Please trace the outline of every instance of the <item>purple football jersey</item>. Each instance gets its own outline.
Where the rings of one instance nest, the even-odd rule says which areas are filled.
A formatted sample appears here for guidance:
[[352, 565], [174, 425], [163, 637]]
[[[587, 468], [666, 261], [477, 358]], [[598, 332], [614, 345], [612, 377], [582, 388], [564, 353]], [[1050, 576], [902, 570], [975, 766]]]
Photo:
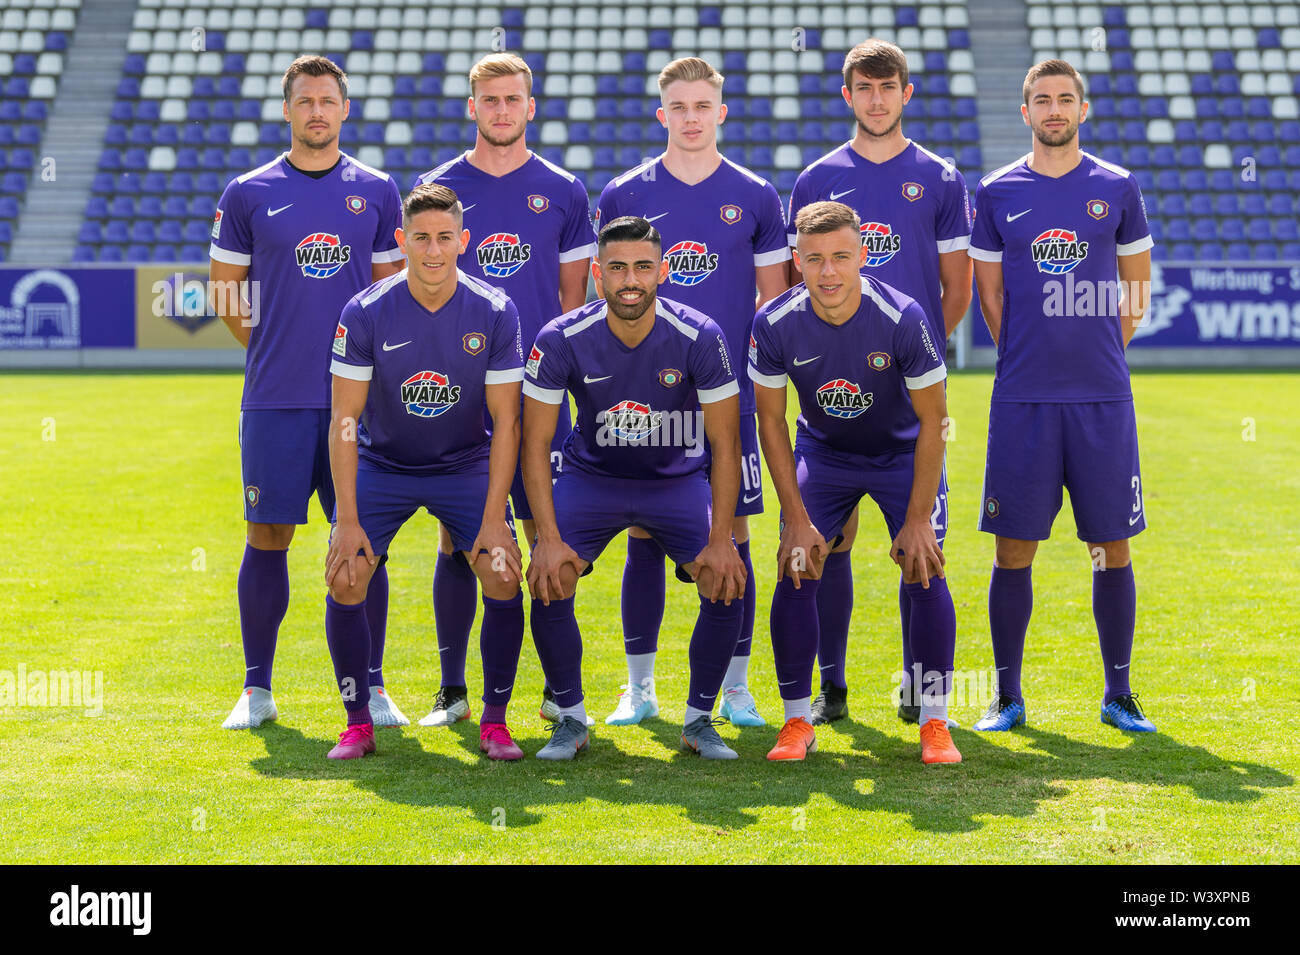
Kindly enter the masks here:
[[577, 409], [573, 429], [563, 447], [565, 465], [593, 474], [626, 478], [671, 478], [696, 472], [707, 463], [700, 406], [737, 395], [739, 390], [722, 330], [710, 319], [690, 307], [658, 297], [655, 306], [655, 322], [648, 336], [633, 349], [620, 342], [607, 325], [607, 304], [603, 299], [585, 305], [549, 322], [538, 335], [525, 364], [524, 395], [555, 406], [566, 401], [565, 392], [573, 393]]
[[1117, 256], [1137, 254], [1153, 247], [1141, 192], [1129, 171], [1084, 152], [1079, 165], [1059, 179], [1041, 175], [1027, 166], [1029, 155], [982, 178], [976, 192], [976, 213], [969, 254], [979, 261], [1002, 263], [1004, 289], [993, 400], [1025, 402], [1085, 402], [1129, 399], [1131, 391], [1119, 316]]
[[967, 249], [971, 230], [969, 200], [964, 178], [956, 168], [930, 151], [911, 141], [901, 153], [882, 163], [874, 163], [862, 157], [847, 142], [807, 167], [798, 177], [791, 198], [787, 222], [791, 247], [796, 243], [795, 216], [805, 206], [817, 201], [839, 201], [853, 208], [861, 218], [862, 239], [869, 252], [862, 272], [913, 297], [923, 308], [935, 342], [943, 358], [947, 338], [941, 304], [939, 254]]
[[332, 374], [371, 383], [358, 434], [359, 458], [372, 469], [424, 474], [454, 473], [472, 468], [489, 457], [490, 435], [484, 426], [485, 385], [522, 381], [523, 355], [517, 311], [505, 293], [458, 271], [457, 287], [449, 301], [432, 313], [411, 296], [405, 270], [360, 292], [346, 304], [334, 337]]
[[393, 233], [401, 226], [401, 199], [396, 183], [387, 175], [343, 153], [336, 167], [322, 178], [315, 178], [289, 165], [286, 154], [229, 182], [220, 200], [212, 229], [211, 259], [229, 264], [249, 266], [248, 280], [256, 283], [258, 311], [250, 330], [242, 409], [330, 408], [329, 341], [344, 305], [358, 292], [371, 284], [373, 263], [400, 262], [404, 258]]
[[861, 306], [847, 322], [836, 327], [815, 315], [806, 286], [799, 284], [758, 311], [749, 354], [751, 379], [759, 385], [781, 389], [789, 381], [798, 393], [801, 411], [797, 422], [796, 451], [827, 453], [869, 466], [871, 458], [914, 450], [920, 426], [908, 393], [944, 381], [947, 371], [920, 304], [901, 292], [863, 274]]
[[[724, 158], [715, 172], [698, 184], [688, 185], [667, 172], [662, 155], [609, 182], [597, 202], [596, 229], [618, 217], [631, 215], [647, 218], [661, 234], [663, 255], [669, 261], [669, 274], [660, 291], [671, 299], [695, 309], [715, 321], [723, 330], [731, 355], [743, 356], [754, 315], [757, 267], [781, 263], [789, 259], [780, 198], [773, 185], [749, 170]], [[741, 415], [754, 412], [752, 389], [743, 366], [735, 369], [741, 389]]]
[[418, 182], [442, 184], [456, 193], [464, 209], [464, 224], [471, 234], [469, 244], [458, 263], [462, 271], [503, 290], [515, 304], [519, 312], [525, 347], [530, 346], [541, 326], [561, 314], [559, 295], [559, 264], [594, 257], [596, 247], [585, 186], [576, 176], [534, 154], [522, 166], [502, 177], [493, 176], [470, 164], [468, 152], [420, 176]]

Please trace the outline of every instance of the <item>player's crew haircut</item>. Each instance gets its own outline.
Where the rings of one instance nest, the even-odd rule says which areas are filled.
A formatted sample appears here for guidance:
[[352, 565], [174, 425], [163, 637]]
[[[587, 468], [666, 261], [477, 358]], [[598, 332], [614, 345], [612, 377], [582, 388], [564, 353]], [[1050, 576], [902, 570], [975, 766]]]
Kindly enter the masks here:
[[1084, 86], [1082, 78], [1076, 69], [1067, 61], [1060, 59], [1049, 59], [1040, 62], [1031, 67], [1027, 73], [1022, 89], [1024, 104], [1028, 105], [1032, 85], [1040, 78], [1048, 76], [1067, 76], [1073, 79], [1079, 98], [1084, 99]]
[[408, 227], [411, 218], [425, 211], [452, 211], [458, 221], [463, 220], [463, 211], [456, 193], [448, 187], [438, 184], [428, 183], [415, 186], [406, 197], [403, 207], [404, 228]]
[[906, 57], [902, 50], [893, 43], [875, 38], [870, 38], [851, 49], [845, 58], [842, 70], [844, 85], [851, 88], [852, 78], [855, 73], [871, 79], [887, 79], [898, 75], [901, 86], [906, 87], [909, 75]]
[[282, 79], [282, 89], [285, 102], [289, 101], [293, 82], [300, 74], [313, 77], [332, 76], [337, 80], [343, 99], [347, 100], [347, 76], [341, 68], [328, 58], [318, 55], [303, 55], [294, 60], [286, 70]]
[[495, 53], [485, 56], [474, 64], [468, 74], [472, 94], [476, 93], [476, 82], [500, 77], [524, 74], [528, 95], [532, 96], [533, 80], [532, 71], [522, 58], [512, 53]]
[[815, 235], [831, 233], [843, 228], [851, 228], [856, 232], [860, 232], [861, 220], [857, 213], [846, 204], [832, 201], [818, 201], [805, 206], [796, 214], [795, 225], [797, 232], [802, 235]]
[[721, 90], [724, 82], [724, 76], [704, 59], [696, 57], [684, 57], [669, 62], [661, 71], [658, 78], [658, 83], [661, 93], [671, 84], [677, 82], [692, 82], [702, 80], [708, 81], [716, 90]]
[[623, 216], [613, 220], [603, 227], [597, 240], [600, 252], [611, 242], [630, 242], [647, 241], [661, 248], [662, 244], [660, 233], [647, 219], [637, 216]]

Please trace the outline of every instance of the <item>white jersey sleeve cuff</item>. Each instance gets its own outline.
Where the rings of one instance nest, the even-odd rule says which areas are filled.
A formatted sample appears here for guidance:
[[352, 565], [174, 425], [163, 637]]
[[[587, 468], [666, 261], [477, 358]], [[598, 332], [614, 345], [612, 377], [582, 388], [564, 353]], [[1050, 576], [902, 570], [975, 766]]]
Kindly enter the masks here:
[[485, 375], [485, 385], [503, 384], [523, 381], [524, 373], [522, 366], [518, 367], [498, 370], [488, 370]]
[[698, 399], [701, 404], [715, 403], [739, 394], [739, 386], [737, 380], [733, 379], [724, 385], [711, 389], [699, 389], [697, 393]]
[[754, 254], [754, 263], [755, 267], [760, 267], [777, 264], [790, 260], [792, 257], [790, 248], [787, 246], [780, 249]]
[[373, 366], [358, 366], [345, 363], [335, 359], [331, 363], [331, 374], [357, 381], [368, 381], [372, 379], [373, 371]]
[[533, 399], [547, 404], [558, 405], [563, 402], [565, 395], [565, 389], [548, 389], [542, 388], [527, 380], [524, 380], [522, 390], [524, 395]]
[[1000, 251], [985, 250], [969, 244], [967, 250], [969, 256], [973, 259], [986, 262], [1001, 262], [1004, 254]]
[[956, 251], [969, 249], [970, 243], [970, 239], [969, 235], [955, 237], [936, 241], [937, 250], [940, 254]]
[[596, 255], [598, 248], [596, 243], [590, 243], [590, 244], [569, 250], [560, 252], [558, 261], [562, 264], [569, 262], [589, 259]]
[[751, 381], [768, 388], [777, 389], [784, 388], [788, 380], [788, 376], [784, 374], [778, 375], [767, 375], [760, 373], [752, 363], [748, 367], [749, 376]]
[[1117, 245], [1116, 252], [1118, 256], [1124, 256], [1136, 254], [1146, 251], [1153, 248], [1154, 243], [1152, 238], [1149, 234], [1131, 243]]
[[251, 254], [247, 253], [234, 252], [220, 248], [215, 244], [211, 244], [209, 254], [211, 259], [228, 264], [246, 266], [251, 264]]
[[372, 264], [381, 264], [402, 261], [405, 257], [400, 247], [396, 247], [390, 250], [376, 252], [372, 252]]
[[918, 377], [904, 377], [905, 386], [910, 390], [918, 390], [928, 387], [946, 379], [946, 366], [941, 363], [938, 367]]

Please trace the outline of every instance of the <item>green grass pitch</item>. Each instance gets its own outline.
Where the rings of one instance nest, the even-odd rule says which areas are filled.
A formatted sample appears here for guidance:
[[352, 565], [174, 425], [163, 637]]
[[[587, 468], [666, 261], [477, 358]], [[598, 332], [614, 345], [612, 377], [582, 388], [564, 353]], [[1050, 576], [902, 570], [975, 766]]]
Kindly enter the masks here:
[[[961, 766], [922, 767], [915, 729], [897, 721], [889, 697], [900, 656], [894, 569], [878, 512], [866, 509], [854, 559], [857, 590], [849, 658], [851, 720], [819, 730], [820, 751], [800, 766], [765, 762], [777, 728], [721, 730], [742, 759], [713, 765], [678, 751], [694, 593], [671, 581], [657, 673], [663, 717], [638, 728], [596, 727], [590, 752], [573, 764], [543, 764], [531, 757], [546, 738], [536, 714], [542, 676], [527, 637], [510, 722], [528, 757], [522, 764], [493, 764], [478, 755], [476, 725], [379, 731], [379, 756], [340, 765], [324, 759], [343, 722], [323, 636], [325, 524], [317, 509], [291, 549], [292, 598], [274, 668], [280, 722], [249, 733], [218, 728], [236, 698], [243, 670], [234, 590], [243, 537], [236, 425], [239, 374], [6, 374], [0, 382], [0, 481], [8, 509], [0, 602], [0, 693], [22, 674], [77, 670], [103, 674], [102, 715], [46, 705], [28, 688], [0, 706], [0, 862], [656, 861], [1297, 862], [1300, 683], [1295, 647], [1300, 634], [1300, 375], [1144, 373], [1134, 375], [1149, 528], [1133, 545], [1140, 607], [1132, 678], [1160, 734], [1128, 738], [1097, 721], [1102, 679], [1090, 601], [1089, 562], [1067, 505], [1034, 565], [1035, 603], [1024, 672], [1029, 727], [1007, 735], [953, 731], [966, 760]], [[976, 530], [991, 377], [969, 373], [951, 379], [949, 579], [958, 613], [958, 667], [972, 675], [991, 669], [986, 600], [993, 541]], [[390, 693], [413, 721], [426, 713], [439, 678], [429, 593], [437, 526], [423, 514], [397, 536], [391, 555], [391, 616], [385, 669]], [[603, 720], [624, 681], [618, 599], [624, 545], [616, 541], [578, 592], [589, 710]], [[750, 685], [772, 724], [780, 718], [767, 629], [777, 517], [769, 483], [769, 511], [753, 524], [759, 608]], [[969, 728], [984, 701], [965, 698], [952, 714]], [[468, 663], [472, 692], [482, 689], [475, 648]]]

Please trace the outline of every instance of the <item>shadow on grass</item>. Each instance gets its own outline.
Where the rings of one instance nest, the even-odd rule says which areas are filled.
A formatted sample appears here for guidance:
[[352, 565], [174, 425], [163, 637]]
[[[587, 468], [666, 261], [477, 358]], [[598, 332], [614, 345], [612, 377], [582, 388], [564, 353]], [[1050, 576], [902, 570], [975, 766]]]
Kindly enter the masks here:
[[[1043, 801], [1063, 798], [1069, 792], [1060, 782], [1108, 779], [1119, 783], [1186, 787], [1200, 800], [1242, 804], [1261, 798], [1265, 789], [1293, 785], [1292, 776], [1260, 764], [1222, 758], [1201, 747], [1184, 745], [1165, 735], [1133, 736], [1125, 748], [1085, 744], [1059, 734], [1031, 728], [1014, 732], [1032, 743], [1031, 750], [1014, 752], [999, 746], [994, 736], [958, 729], [953, 736], [965, 759], [960, 766], [921, 766], [918, 743], [857, 722], [841, 721], [833, 727], [851, 741], [849, 752], [820, 751], [803, 764], [768, 763], [764, 757], [775, 741], [777, 726], [723, 734], [741, 759], [715, 763], [681, 750], [678, 724], [654, 718], [635, 728], [593, 727], [590, 749], [571, 763], [544, 763], [533, 757], [542, 744], [528, 729], [520, 740], [527, 756], [518, 763], [495, 763], [478, 754], [477, 724], [467, 720], [449, 730], [465, 756], [449, 752], [441, 731], [377, 731], [378, 755], [343, 763], [324, 758], [335, 739], [310, 737], [291, 727], [267, 723], [253, 732], [264, 741], [268, 754], [253, 760], [250, 767], [267, 777], [326, 781], [347, 780], [385, 800], [410, 806], [461, 808], [489, 827], [504, 809], [512, 829], [545, 821], [548, 808], [595, 800], [617, 806], [675, 806], [690, 822], [720, 830], [744, 829], [779, 809], [796, 810], [818, 793], [850, 811], [902, 814], [919, 833], [954, 833], [978, 830], [987, 816], [1031, 817]], [[647, 735], [673, 755], [666, 759], [626, 752], [621, 746], [633, 742], [642, 750]]]

